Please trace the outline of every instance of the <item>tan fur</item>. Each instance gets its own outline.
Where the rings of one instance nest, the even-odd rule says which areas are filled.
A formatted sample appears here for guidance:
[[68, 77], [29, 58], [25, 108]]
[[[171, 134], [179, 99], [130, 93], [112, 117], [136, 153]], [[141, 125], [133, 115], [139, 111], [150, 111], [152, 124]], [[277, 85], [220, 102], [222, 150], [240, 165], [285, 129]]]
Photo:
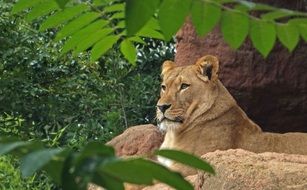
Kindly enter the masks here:
[[[170, 62], [166, 62], [162, 68], [163, 85], [166, 89], [161, 91], [160, 98], [157, 104], [159, 106], [167, 104], [172, 105], [163, 113], [157, 108], [157, 118], [159, 126], [166, 131], [165, 139], [161, 147], [182, 150], [195, 154], [199, 156], [212, 151], [240, 148], [255, 152], [276, 152], [294, 154], [307, 154], [307, 134], [301, 133], [294, 133], [278, 134], [262, 132], [259, 126], [249, 119], [242, 109], [239, 107], [234, 99], [223, 85], [218, 78], [218, 70], [219, 66], [217, 57], [208, 55], [200, 59], [193, 65], [181, 67], [176, 67]], [[162, 159], [162, 162], [172, 168], [179, 169], [185, 175], [189, 175], [195, 173], [195, 171], [167, 161]], [[180, 88], [183, 83], [191, 85], [189, 87], [181, 90]]]

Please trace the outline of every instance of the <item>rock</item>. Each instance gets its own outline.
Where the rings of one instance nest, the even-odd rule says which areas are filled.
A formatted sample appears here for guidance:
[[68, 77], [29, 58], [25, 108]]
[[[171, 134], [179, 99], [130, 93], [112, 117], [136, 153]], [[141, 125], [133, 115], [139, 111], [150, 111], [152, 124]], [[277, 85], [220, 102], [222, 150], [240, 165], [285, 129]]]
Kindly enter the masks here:
[[175, 189], [171, 188], [168, 186], [164, 184], [159, 183], [152, 186], [149, 186], [142, 189], [143, 190], [173, 190]]
[[163, 139], [163, 135], [158, 129], [156, 126], [150, 124], [146, 125], [142, 125], [131, 127], [130, 127], [126, 130], [120, 135], [114, 138], [106, 144], [114, 147], [116, 152], [117, 157], [118, 156], [147, 156], [151, 157], [154, 150], [158, 149], [162, 143]]
[[249, 39], [237, 50], [232, 49], [224, 42], [219, 27], [205, 37], [198, 37], [195, 32], [194, 27], [188, 21], [177, 34], [177, 41], [175, 62], [179, 65], [183, 65], [194, 64], [197, 59], [205, 55], [210, 54], [217, 56], [220, 61], [220, 71], [219, 76], [222, 82], [238, 102], [238, 103], [252, 120], [256, 122], [264, 131], [277, 132], [307, 132], [307, 53], [307, 43], [301, 42], [291, 54], [288, 50], [278, 43], [268, 57], [265, 60], [253, 47]]
[[94, 184], [89, 184], [87, 188], [87, 190], [105, 190], [105, 189], [101, 187]]
[[198, 174], [198, 180], [196, 185], [202, 189], [262, 189], [272, 190], [291, 189], [307, 189], [307, 156], [286, 154], [272, 153], [268, 152], [258, 154], [239, 149], [235, 150], [217, 151], [205, 154], [205, 155], [201, 157], [210, 162], [215, 167], [216, 175], [209, 177], [208, 175]]
[[[210, 176], [207, 174], [200, 173], [197, 175], [188, 177], [194, 185], [195, 189], [205, 189], [241, 190], [250, 189], [259, 190], [257, 189], [266, 190], [307, 190], [307, 156], [286, 154], [272, 153], [268, 152], [258, 154], [239, 149], [233, 149], [231, 150], [210, 152], [201, 157], [206, 160], [214, 166], [216, 172], [216, 176]], [[150, 187], [146, 187], [145, 190], [168, 190], [172, 189], [163, 184], [157, 184]]]

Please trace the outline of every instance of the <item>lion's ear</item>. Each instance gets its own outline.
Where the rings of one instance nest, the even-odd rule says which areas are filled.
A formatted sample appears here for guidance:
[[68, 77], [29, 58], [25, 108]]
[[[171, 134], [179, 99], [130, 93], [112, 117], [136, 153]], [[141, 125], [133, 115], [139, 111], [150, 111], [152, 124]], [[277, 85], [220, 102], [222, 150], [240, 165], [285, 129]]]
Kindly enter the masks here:
[[207, 78], [205, 79], [211, 80], [209, 81], [214, 81], [218, 79], [219, 62], [217, 58], [217, 57], [211, 55], [207, 55], [201, 58], [196, 62], [196, 66], [197, 66], [201, 74]]
[[170, 60], [166, 61], [165, 61], [162, 66], [162, 69], [161, 76], [165, 75], [163, 74], [170, 70], [176, 67], [174, 62], [172, 61], [168, 61]]

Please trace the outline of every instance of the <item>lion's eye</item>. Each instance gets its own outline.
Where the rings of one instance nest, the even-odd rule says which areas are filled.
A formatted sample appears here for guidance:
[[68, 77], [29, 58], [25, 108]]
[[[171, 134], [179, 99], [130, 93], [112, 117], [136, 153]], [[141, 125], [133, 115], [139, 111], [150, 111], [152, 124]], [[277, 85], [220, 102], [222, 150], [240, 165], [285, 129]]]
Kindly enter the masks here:
[[180, 89], [181, 90], [187, 89], [190, 85], [191, 84], [182, 83]]
[[166, 90], [166, 86], [165, 85], [161, 85], [162, 90], [165, 91]]

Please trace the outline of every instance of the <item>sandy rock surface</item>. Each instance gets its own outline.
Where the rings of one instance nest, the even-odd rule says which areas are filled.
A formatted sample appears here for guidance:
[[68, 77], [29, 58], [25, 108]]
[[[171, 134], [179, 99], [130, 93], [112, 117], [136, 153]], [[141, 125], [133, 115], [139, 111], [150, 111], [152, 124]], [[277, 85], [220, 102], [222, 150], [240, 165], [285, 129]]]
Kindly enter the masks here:
[[[274, 153], [267, 152], [258, 154], [240, 149], [234, 149], [236, 150], [218, 151], [205, 154], [202, 158], [206, 159], [208, 161], [213, 165], [216, 171], [216, 176], [210, 176], [206, 174], [200, 173], [194, 176], [188, 176], [194, 185], [195, 189], [210, 190], [247, 190], [245, 189], [254, 190], [307, 190], [307, 156], [299, 155], [294, 155]], [[150, 187], [146, 187], [145, 190], [172, 190], [168, 186], [161, 184], [157, 184]]]

